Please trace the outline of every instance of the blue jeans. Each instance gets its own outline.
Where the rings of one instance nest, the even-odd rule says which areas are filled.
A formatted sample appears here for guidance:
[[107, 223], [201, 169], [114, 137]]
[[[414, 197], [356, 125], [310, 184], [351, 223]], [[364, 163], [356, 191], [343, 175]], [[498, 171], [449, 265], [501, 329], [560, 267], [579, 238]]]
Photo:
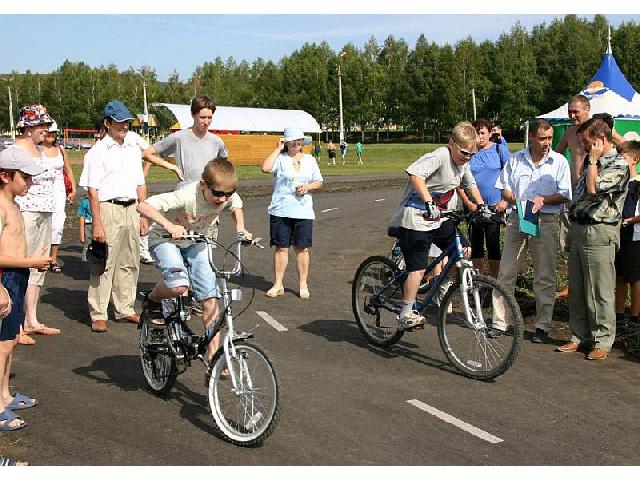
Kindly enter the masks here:
[[211, 298], [220, 298], [221, 296], [217, 285], [215, 273], [209, 264], [208, 253], [208, 246], [204, 243], [188, 243], [181, 245], [169, 242], [164, 242], [151, 246], [150, 252], [154, 258], [157, 266], [161, 271], [163, 278], [164, 285], [169, 288], [174, 288], [183, 286], [191, 288], [197, 301], [201, 301]]

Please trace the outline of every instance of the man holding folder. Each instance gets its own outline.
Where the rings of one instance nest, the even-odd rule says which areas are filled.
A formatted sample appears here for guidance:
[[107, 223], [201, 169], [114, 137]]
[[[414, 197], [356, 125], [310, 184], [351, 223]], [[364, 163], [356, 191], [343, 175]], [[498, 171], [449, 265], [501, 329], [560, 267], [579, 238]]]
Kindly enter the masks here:
[[[571, 180], [568, 162], [563, 155], [551, 150], [553, 128], [547, 121], [538, 119], [530, 125], [528, 140], [530, 145], [514, 154], [504, 168], [496, 183], [496, 188], [501, 189], [503, 199], [514, 207], [507, 220], [502, 257], [497, 280], [513, 295], [517, 276], [522, 266], [527, 247], [531, 253], [534, 269], [534, 282], [533, 287], [536, 303], [535, 333], [531, 341], [537, 343], [548, 342], [555, 298], [557, 248], [558, 244], [557, 218], [564, 203], [571, 199]], [[501, 319], [499, 304], [495, 306], [493, 325], [490, 334], [496, 336], [504, 333], [506, 325]]]

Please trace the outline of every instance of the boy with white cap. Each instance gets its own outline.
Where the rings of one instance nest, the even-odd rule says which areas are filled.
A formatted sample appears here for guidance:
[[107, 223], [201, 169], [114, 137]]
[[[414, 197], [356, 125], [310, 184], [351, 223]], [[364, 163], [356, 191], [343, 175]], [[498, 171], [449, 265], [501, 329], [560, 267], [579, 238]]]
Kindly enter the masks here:
[[20, 148], [10, 147], [0, 153], [0, 264], [2, 283], [7, 290], [11, 303], [9, 311], [0, 321], [0, 431], [18, 430], [27, 424], [12, 411], [33, 407], [38, 401], [16, 392], [12, 397], [9, 391], [9, 377], [13, 352], [24, 316], [23, 303], [29, 277], [29, 267], [45, 271], [49, 266], [51, 257], [39, 255], [28, 257], [24, 223], [23, 218], [15, 202], [15, 197], [25, 195], [32, 183], [32, 177], [43, 172], [27, 152]]

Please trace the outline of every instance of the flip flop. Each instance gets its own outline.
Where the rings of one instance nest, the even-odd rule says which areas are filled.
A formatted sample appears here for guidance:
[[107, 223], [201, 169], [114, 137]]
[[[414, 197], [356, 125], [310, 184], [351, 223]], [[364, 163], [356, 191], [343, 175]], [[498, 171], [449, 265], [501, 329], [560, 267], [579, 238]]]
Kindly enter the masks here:
[[[9, 409], [4, 409], [0, 414], [0, 431], [14, 431], [25, 427], [27, 424], [24, 420], [16, 415]], [[20, 424], [13, 426], [9, 424], [16, 419], [20, 420], [21, 422]]]
[[28, 335], [21, 332], [18, 336], [18, 344], [23, 345], [33, 345], [37, 342]]
[[33, 407], [39, 404], [37, 400], [33, 398], [29, 398], [29, 397], [18, 392], [16, 392], [13, 399], [5, 408], [13, 411], [17, 410], [21, 410]]
[[47, 325], [42, 324], [42, 326], [38, 328], [32, 329], [28, 329], [24, 328], [23, 333], [27, 335], [31, 335], [35, 334], [47, 336], [53, 336], [61, 334], [61, 330], [56, 328], [50, 327], [45, 326]]

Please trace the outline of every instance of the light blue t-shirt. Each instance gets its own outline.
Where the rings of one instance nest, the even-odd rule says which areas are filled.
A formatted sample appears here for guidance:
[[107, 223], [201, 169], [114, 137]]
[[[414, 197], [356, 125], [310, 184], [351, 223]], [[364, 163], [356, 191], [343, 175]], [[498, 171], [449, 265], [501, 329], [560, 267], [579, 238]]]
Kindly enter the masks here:
[[315, 214], [313, 210], [313, 202], [309, 192], [302, 196], [296, 194], [295, 187], [299, 184], [305, 184], [317, 181], [324, 181], [316, 161], [311, 155], [305, 154], [301, 157], [299, 171], [295, 171], [291, 157], [284, 153], [276, 158], [272, 171], [274, 178], [274, 187], [271, 202], [268, 208], [268, 213], [275, 216], [299, 219], [315, 219]]

